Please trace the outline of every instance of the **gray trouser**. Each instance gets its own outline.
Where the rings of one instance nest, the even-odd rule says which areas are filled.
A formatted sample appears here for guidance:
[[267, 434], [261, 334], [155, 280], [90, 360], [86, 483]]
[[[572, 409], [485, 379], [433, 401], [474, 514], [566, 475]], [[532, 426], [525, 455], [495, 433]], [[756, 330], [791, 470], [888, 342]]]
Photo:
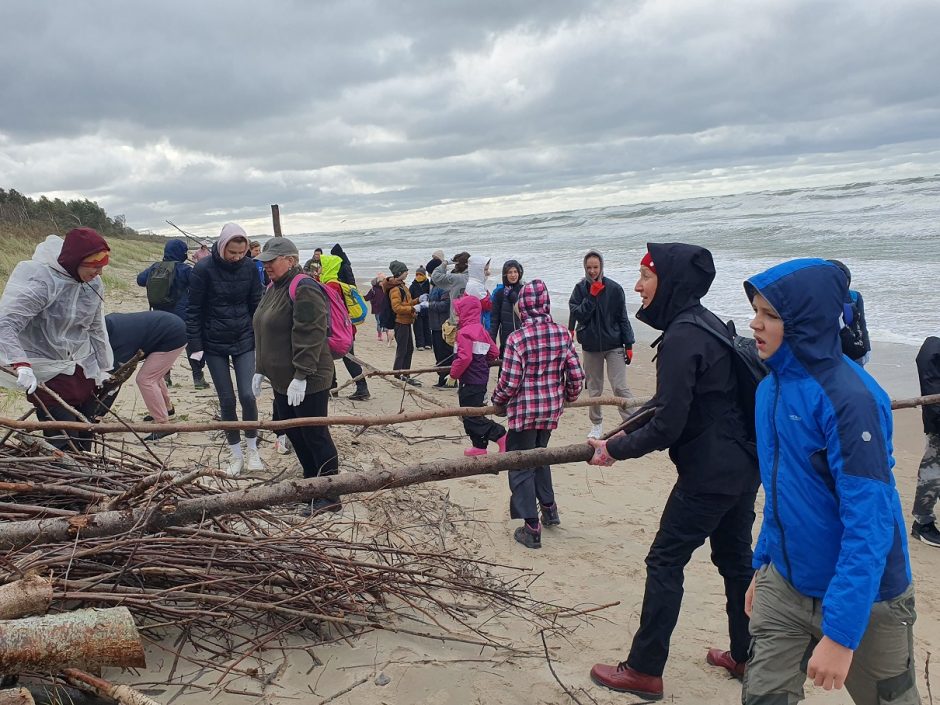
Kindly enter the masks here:
[[[608, 377], [614, 394], [621, 397], [633, 398], [633, 394], [627, 385], [626, 366], [623, 347], [601, 352], [592, 352], [582, 351], [581, 355], [582, 365], [585, 375], [585, 384], [589, 397], [597, 397], [602, 395], [604, 386], [604, 368], [606, 363]], [[589, 416], [591, 423], [597, 425], [602, 423], [602, 407], [598, 405], [589, 406]], [[622, 419], [626, 420], [631, 412], [621, 408], [620, 413]]]
[[912, 513], [914, 520], [921, 524], [928, 524], [936, 521], [935, 506], [940, 495], [940, 434], [932, 433], [927, 435], [926, 449], [918, 470], [917, 483]]
[[[807, 665], [815, 647], [822, 637], [822, 601], [800, 593], [770, 564], [758, 571], [750, 627], [752, 636], [751, 655], [747, 664], [742, 695], [742, 705], [793, 705], [803, 700]], [[903, 594], [894, 599], [874, 603], [867, 628], [852, 660], [845, 686], [856, 705], [920, 705], [913, 660], [914, 593], [912, 584]]]

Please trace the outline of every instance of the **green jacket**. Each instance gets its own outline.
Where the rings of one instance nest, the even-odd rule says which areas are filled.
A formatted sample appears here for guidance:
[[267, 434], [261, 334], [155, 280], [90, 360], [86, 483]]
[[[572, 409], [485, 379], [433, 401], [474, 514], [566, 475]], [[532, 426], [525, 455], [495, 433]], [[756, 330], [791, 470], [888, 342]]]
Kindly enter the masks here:
[[290, 301], [289, 286], [294, 276], [302, 270], [295, 266], [265, 292], [253, 317], [255, 340], [256, 372], [266, 376], [277, 393], [285, 394], [292, 379], [307, 379], [306, 395], [330, 388], [334, 372], [334, 366], [328, 345], [327, 332], [328, 306], [327, 300], [317, 284], [302, 282], [296, 289], [296, 301]]

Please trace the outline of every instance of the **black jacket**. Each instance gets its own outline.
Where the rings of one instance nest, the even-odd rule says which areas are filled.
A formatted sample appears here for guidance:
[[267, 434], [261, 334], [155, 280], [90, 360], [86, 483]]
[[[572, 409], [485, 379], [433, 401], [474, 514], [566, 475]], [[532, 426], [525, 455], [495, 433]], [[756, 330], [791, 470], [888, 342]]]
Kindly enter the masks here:
[[146, 356], [156, 352], [169, 352], [184, 347], [187, 341], [185, 323], [174, 313], [159, 311], [147, 311], [134, 313], [113, 313], [106, 315], [105, 321], [116, 367], [122, 365], [130, 359], [141, 349]]
[[190, 353], [203, 351], [207, 354], [236, 356], [254, 349], [254, 336], [252, 319], [263, 292], [255, 263], [251, 258], [246, 257], [234, 263], [225, 262], [214, 243], [210, 256], [199, 261], [193, 269], [190, 284], [190, 297], [186, 323]]
[[[931, 336], [926, 339], [920, 349], [916, 358], [916, 362], [922, 396], [940, 394], [940, 337]], [[922, 412], [925, 433], [932, 434], [940, 434], [940, 404], [924, 405]]]
[[343, 262], [337, 277], [340, 282], [347, 284], [351, 286], [356, 286], [356, 280], [352, 269], [350, 260], [338, 242], [333, 247], [329, 253], [340, 257]]
[[[502, 287], [497, 288], [493, 295], [493, 306], [492, 306], [489, 332], [494, 341], [499, 340], [501, 354], [505, 346], [505, 341], [512, 332], [521, 327], [521, 320], [515, 311], [515, 305], [523, 285], [524, 268], [517, 260], [511, 259], [505, 262], [502, 269]], [[507, 270], [514, 267], [519, 273], [519, 279], [516, 284], [509, 284], [507, 277]]]
[[711, 254], [707, 249], [691, 245], [649, 243], [649, 247], [659, 278], [657, 291], [650, 305], [636, 314], [638, 319], [663, 332], [656, 342], [657, 385], [655, 394], [649, 405], [657, 409], [651, 421], [641, 428], [607, 443], [609, 453], [616, 459], [637, 458], [655, 450], [668, 449], [679, 475], [677, 486], [687, 492], [732, 495], [755, 491], [759, 483], [756, 449], [748, 441], [743, 413], [736, 403], [737, 390], [731, 351], [706, 331], [675, 319], [682, 313], [693, 313], [720, 331], [724, 328], [718, 318], [699, 303], [716, 276]]
[[[585, 352], [603, 352], [617, 348], [632, 347], [636, 341], [630, 322], [623, 289], [618, 283], [604, 276], [601, 269], [601, 278], [604, 288], [597, 297], [590, 295], [591, 282], [585, 277], [575, 286], [569, 301], [569, 329], [575, 327], [578, 341]], [[603, 260], [600, 254], [591, 250], [584, 258], [598, 257], [603, 265]]]

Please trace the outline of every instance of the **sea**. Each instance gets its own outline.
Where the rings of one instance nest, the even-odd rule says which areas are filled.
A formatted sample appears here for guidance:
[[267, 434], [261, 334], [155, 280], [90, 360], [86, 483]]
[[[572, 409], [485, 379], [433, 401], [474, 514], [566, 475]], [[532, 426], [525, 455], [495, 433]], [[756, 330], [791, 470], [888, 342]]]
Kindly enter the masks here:
[[[703, 303], [723, 318], [733, 319], [744, 334], [751, 311], [742, 286], [744, 279], [782, 261], [803, 256], [842, 260], [852, 271], [852, 288], [863, 293], [870, 336], [891, 360], [890, 367], [908, 366], [926, 335], [940, 335], [940, 174], [931, 176], [820, 187], [777, 190], [448, 223], [295, 235], [291, 236], [306, 259], [317, 246], [327, 251], [338, 241], [349, 256], [360, 282], [374, 277], [396, 259], [408, 264], [412, 276], [418, 264], [426, 264], [434, 250], [441, 249], [450, 257], [463, 250], [492, 258], [490, 289], [499, 284], [502, 262], [513, 258], [523, 263], [525, 280], [540, 278], [548, 284], [554, 310], [563, 309], [574, 285], [583, 276], [582, 257], [589, 248], [599, 250], [605, 258], [605, 275], [623, 284], [633, 311], [640, 301], [631, 292], [647, 242], [687, 242], [707, 247], [713, 254], [718, 275]], [[894, 379], [894, 388], [916, 393], [916, 377], [907, 369], [902, 386]], [[656, 334], [637, 322], [638, 339], [650, 341]]]

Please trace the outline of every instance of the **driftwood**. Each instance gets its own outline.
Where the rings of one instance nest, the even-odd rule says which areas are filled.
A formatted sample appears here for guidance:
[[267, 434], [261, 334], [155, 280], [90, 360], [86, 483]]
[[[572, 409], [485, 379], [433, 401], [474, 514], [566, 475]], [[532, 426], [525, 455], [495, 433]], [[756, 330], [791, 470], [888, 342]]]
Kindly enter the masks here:
[[[414, 368], [403, 370], [380, 370], [373, 368], [369, 371], [365, 371], [342, 384], [334, 391], [337, 393], [349, 386], [367, 378], [403, 375], [409, 376], [413, 375], [435, 373], [434, 374], [449, 373], [451, 366], [436, 366], [420, 368]], [[489, 363], [489, 367], [498, 367], [501, 363], [497, 360]], [[355, 362], [360, 360], [354, 356], [346, 355]]]
[[8, 689], [0, 690], [0, 705], [34, 705], [35, 702], [30, 691], [25, 688]]
[[53, 589], [51, 580], [38, 576], [28, 576], [20, 580], [0, 586], [0, 620], [8, 620], [33, 615], [41, 615], [46, 613], [52, 600]]
[[489, 455], [482, 457], [441, 461], [402, 468], [377, 470], [308, 479], [293, 479], [269, 485], [190, 499], [174, 499], [127, 511], [109, 511], [65, 517], [6, 522], [0, 525], [0, 549], [17, 549], [32, 545], [118, 535], [135, 528], [147, 531], [158, 531], [168, 527], [192, 524], [211, 517], [306, 501], [322, 497], [370, 492], [420, 483], [453, 479], [482, 474], [492, 474], [535, 466], [587, 461], [593, 456], [593, 449], [585, 443], [565, 446]]
[[62, 672], [68, 682], [75, 687], [101, 697], [110, 698], [123, 705], [159, 705], [161, 704], [127, 685], [116, 685], [102, 678], [94, 676], [76, 668], [65, 668]]
[[0, 622], [0, 673], [41, 672], [54, 672], [67, 667], [80, 667], [86, 669], [96, 669], [107, 666], [144, 667], [145, 659], [142, 644], [133, 619], [128, 609], [124, 607], [103, 609], [88, 609], [60, 614], [25, 618]]
[[[498, 411], [495, 406], [478, 407], [447, 407], [442, 409], [407, 412], [372, 416], [352, 416], [307, 417], [281, 421], [225, 421], [201, 423], [186, 423], [180, 422], [160, 424], [148, 423], [110, 423], [88, 424], [77, 422], [44, 422], [0, 417], [0, 427], [13, 428], [22, 431], [61, 430], [74, 431], [86, 431], [100, 434], [117, 433], [131, 431], [138, 433], [163, 432], [208, 432], [222, 430], [262, 430], [279, 431], [290, 428], [312, 426], [330, 426], [339, 425], [369, 427], [421, 421], [438, 418], [493, 415]], [[649, 399], [631, 399], [613, 396], [602, 396], [568, 403], [565, 408], [579, 408], [595, 405], [617, 406], [626, 409], [635, 408], [647, 403]]]
[[[409, 394], [437, 406], [446, 408], [446, 404], [434, 397], [418, 390], [414, 386], [392, 376], [383, 378], [387, 382]], [[376, 368], [352, 354], [347, 354], [346, 357], [352, 361], [360, 365], [365, 371], [371, 372], [377, 372]], [[400, 371], [396, 374], [404, 374], [404, 371]], [[340, 391], [337, 388], [336, 392]]]

